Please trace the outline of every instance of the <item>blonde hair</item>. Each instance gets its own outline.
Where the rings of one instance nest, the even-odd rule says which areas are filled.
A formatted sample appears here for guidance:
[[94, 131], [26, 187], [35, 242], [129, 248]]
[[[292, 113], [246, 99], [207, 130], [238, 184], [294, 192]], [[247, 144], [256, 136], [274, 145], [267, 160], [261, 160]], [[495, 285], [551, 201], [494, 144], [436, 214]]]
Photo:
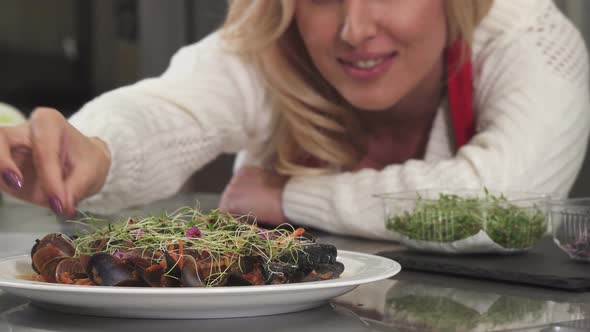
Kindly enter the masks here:
[[[272, 163], [275, 170], [284, 175], [319, 174], [341, 169], [351, 169], [358, 163], [362, 149], [353, 139], [361, 130], [355, 113], [316, 69], [306, 51], [293, 20], [296, 0], [230, 0], [229, 10], [222, 31], [224, 38], [229, 39], [232, 50], [257, 66], [271, 95], [276, 124], [265, 153]], [[492, 6], [493, 0], [445, 0], [448, 43], [461, 39], [470, 44], [476, 27]]]

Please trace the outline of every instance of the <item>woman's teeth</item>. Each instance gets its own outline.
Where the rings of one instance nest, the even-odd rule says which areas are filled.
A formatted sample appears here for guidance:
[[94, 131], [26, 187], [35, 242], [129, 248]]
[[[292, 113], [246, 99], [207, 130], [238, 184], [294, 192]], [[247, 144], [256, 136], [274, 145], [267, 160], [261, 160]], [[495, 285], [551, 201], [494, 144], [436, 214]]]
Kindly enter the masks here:
[[387, 57], [383, 57], [379, 58], [366, 60], [361, 60], [352, 62], [351, 65], [359, 69], [370, 69], [378, 65], [384, 61], [385, 61]]

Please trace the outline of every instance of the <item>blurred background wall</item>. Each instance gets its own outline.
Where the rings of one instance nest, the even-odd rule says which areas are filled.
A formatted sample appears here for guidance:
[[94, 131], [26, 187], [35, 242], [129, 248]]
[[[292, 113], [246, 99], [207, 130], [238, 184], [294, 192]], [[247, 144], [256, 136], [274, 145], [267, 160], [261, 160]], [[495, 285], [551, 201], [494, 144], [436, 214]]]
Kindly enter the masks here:
[[[218, 27], [223, 19], [227, 1], [221, 0], [54, 0], [49, 1], [29, 0], [0, 0], [0, 101], [10, 103], [28, 114], [35, 106], [44, 105], [58, 108], [67, 116], [79, 109], [84, 103], [103, 92], [134, 82], [142, 78], [159, 75], [166, 67], [172, 54], [180, 47], [197, 41]], [[202, 191], [221, 191], [230, 176], [233, 156], [222, 156], [196, 174], [187, 186]], [[590, 0], [555, 0], [558, 5], [582, 31], [588, 44], [590, 40]], [[590, 196], [590, 156], [588, 156], [583, 171], [572, 192], [572, 196]]]

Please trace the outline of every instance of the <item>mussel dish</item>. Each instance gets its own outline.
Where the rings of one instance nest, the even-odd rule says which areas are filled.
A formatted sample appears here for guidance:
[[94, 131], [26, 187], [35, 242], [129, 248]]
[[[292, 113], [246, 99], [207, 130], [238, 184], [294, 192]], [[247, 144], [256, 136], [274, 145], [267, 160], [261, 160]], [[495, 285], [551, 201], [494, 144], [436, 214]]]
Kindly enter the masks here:
[[[337, 259], [337, 249], [333, 245], [316, 243], [302, 228], [295, 229], [287, 225], [273, 229], [260, 228], [254, 223], [215, 210], [206, 213], [190, 208], [183, 208], [171, 214], [141, 218], [133, 218], [103, 227], [86, 227], [75, 236], [53, 233], [38, 239], [31, 250], [32, 268], [37, 273], [36, 280], [51, 283], [108, 286], [169, 287], [200, 287], [266, 285], [318, 281], [338, 278], [345, 268]], [[93, 226], [88, 219], [76, 223]]]

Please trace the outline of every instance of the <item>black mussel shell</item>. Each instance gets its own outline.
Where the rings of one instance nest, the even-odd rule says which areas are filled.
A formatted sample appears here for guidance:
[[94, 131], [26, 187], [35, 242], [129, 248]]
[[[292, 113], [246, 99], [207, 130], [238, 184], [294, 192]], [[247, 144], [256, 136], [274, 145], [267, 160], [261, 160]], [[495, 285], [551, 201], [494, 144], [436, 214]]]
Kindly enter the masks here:
[[138, 279], [132, 267], [127, 264], [122, 260], [115, 257], [107, 253], [96, 253], [88, 261], [87, 272], [91, 280], [98, 285], [107, 286], [116, 286], [122, 283], [127, 283]]

